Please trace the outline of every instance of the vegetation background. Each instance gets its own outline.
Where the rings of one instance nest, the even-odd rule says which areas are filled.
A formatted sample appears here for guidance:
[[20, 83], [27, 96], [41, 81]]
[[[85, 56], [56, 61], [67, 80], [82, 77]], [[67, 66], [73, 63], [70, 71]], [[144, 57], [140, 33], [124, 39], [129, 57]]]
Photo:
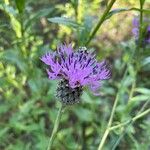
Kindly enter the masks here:
[[[57, 81], [50, 81], [47, 77], [44, 64], [40, 61], [40, 57], [44, 54], [49, 51], [55, 50], [57, 45], [61, 43], [73, 43], [75, 48], [85, 45], [89, 37], [91, 32], [104, 12], [108, 5], [108, 0], [45, 0], [41, 1], [33, 0], [0, 0], [0, 150], [43, 150], [47, 148], [49, 138], [52, 131], [58, 108], [59, 103], [55, 96], [55, 90], [57, 85]], [[113, 125], [117, 125], [122, 122], [128, 121], [140, 112], [150, 108], [150, 47], [138, 48], [132, 33], [132, 21], [134, 17], [140, 15], [140, 11], [133, 8], [140, 8], [140, 0], [127, 0], [125, 1], [117, 0], [106, 19], [95, 35], [87, 46], [89, 50], [94, 49], [99, 60], [106, 59], [110, 62], [112, 70], [112, 78], [108, 81], [104, 82], [100, 92], [102, 96], [93, 96], [91, 92], [85, 89], [83, 94], [81, 103], [76, 105], [67, 107], [61, 119], [59, 131], [53, 145], [53, 150], [96, 150], [105, 131], [111, 112], [116, 95], [118, 95], [118, 103], [114, 113]], [[137, 120], [119, 128], [112, 130], [109, 135], [104, 146], [104, 150], [150, 150], [150, 114], [147, 114]], [[150, 0], [145, 0], [144, 9], [150, 9]], [[144, 17], [150, 17], [149, 11], [143, 11]]]

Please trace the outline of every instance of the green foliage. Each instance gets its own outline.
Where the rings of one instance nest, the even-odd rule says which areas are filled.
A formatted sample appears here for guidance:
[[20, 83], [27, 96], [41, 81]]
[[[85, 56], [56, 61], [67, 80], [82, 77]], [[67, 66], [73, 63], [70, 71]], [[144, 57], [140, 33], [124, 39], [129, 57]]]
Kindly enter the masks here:
[[62, 17], [55, 17], [53, 18], [48, 18], [48, 22], [49, 21], [53, 23], [56, 23], [65, 25], [70, 27], [77, 28], [81, 27], [81, 25], [80, 25], [74, 21], [68, 18]]
[[140, 4], [143, 5], [144, 5], [145, 1], [146, 0], [140, 0]]
[[[96, 0], [90, 1], [81, 1], [77, 0], [65, 1], [53, 1], [17, 0], [13, 1], [5, 0], [0, 2], [0, 98], [0, 150], [42, 150], [47, 148], [48, 142], [57, 113], [59, 101], [55, 97], [55, 90], [57, 85], [57, 81], [52, 81], [47, 78], [45, 67], [39, 58], [47, 52], [54, 50], [59, 43], [73, 43], [75, 48], [85, 45], [99, 18], [103, 13], [106, 6], [106, 1], [100, 1]], [[80, 104], [66, 108], [62, 116], [59, 130], [53, 146], [53, 150], [96, 150], [107, 125], [108, 121], [116, 95], [119, 91], [119, 100], [116, 108], [112, 126], [114, 126], [126, 121], [137, 115], [142, 108], [143, 111], [150, 106], [150, 82], [149, 78], [150, 64], [150, 47], [138, 48], [131, 33], [131, 26], [134, 12], [137, 16], [141, 11], [138, 1], [129, 0], [128, 2], [118, 1], [115, 6], [115, 9], [111, 9], [106, 17], [104, 22], [88, 46], [89, 50], [95, 50], [98, 59], [108, 59], [111, 65], [112, 71], [112, 77], [108, 82], [104, 82], [100, 92], [101, 96], [93, 96], [90, 90], [84, 89]], [[111, 131], [103, 149], [112, 149], [117, 142], [116, 149], [126, 150], [129, 149], [149, 150], [150, 132], [149, 113], [135, 122], [124, 127]], [[139, 0], [144, 6], [143, 15], [149, 16], [148, 1]]]
[[19, 12], [19, 13], [23, 13], [25, 6], [25, 0], [15, 0], [17, 8]]

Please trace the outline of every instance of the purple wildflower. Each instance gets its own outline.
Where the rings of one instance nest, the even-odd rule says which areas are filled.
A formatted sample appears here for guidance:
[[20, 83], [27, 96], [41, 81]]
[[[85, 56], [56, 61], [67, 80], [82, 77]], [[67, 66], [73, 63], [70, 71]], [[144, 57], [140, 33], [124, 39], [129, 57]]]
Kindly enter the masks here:
[[63, 79], [68, 82], [69, 87], [72, 89], [78, 88], [80, 87], [87, 86], [96, 94], [98, 91], [101, 85], [101, 80], [105, 80], [110, 78], [110, 71], [106, 62], [106, 61], [99, 62], [95, 59], [95, 55], [91, 52], [88, 52], [86, 48], [85, 47], [81, 47], [78, 51], [73, 51], [71, 44], [69, 45], [62, 45], [58, 47], [56, 52], [50, 52], [43, 56], [42, 56], [41, 60], [50, 67], [47, 70], [48, 75], [50, 79], [54, 80], [55, 79]]
[[[143, 20], [145, 24], [146, 24], [145, 29], [142, 34], [144, 35], [142, 36], [143, 38], [142, 42], [143, 40], [142, 45], [144, 46], [148, 44], [150, 44], [150, 27], [149, 20], [146, 18]], [[137, 42], [139, 40], [140, 28], [139, 29], [140, 23], [139, 22], [139, 18], [134, 18], [133, 21], [133, 27], [132, 32]]]
[[146, 38], [145, 36], [146, 43], [150, 44], [150, 24], [147, 28], [147, 29]]

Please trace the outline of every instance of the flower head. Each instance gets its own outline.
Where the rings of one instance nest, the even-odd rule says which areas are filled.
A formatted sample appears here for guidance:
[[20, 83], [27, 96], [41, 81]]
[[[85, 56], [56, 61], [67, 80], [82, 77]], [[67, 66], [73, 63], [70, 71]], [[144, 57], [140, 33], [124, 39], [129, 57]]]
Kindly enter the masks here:
[[72, 44], [68, 45], [62, 45], [57, 48], [57, 51], [45, 54], [41, 59], [44, 63], [48, 65], [47, 74], [48, 72], [49, 79], [62, 79], [68, 82], [67, 85], [68, 83], [69, 88], [74, 89], [78, 88], [79, 87], [87, 86], [95, 93], [97, 93], [101, 85], [101, 80], [105, 80], [110, 78], [110, 71], [106, 62], [107, 61], [98, 62], [95, 57], [95, 56], [92, 52], [86, 51], [88, 50], [84, 47], [79, 48], [77, 51], [74, 51], [71, 45]]

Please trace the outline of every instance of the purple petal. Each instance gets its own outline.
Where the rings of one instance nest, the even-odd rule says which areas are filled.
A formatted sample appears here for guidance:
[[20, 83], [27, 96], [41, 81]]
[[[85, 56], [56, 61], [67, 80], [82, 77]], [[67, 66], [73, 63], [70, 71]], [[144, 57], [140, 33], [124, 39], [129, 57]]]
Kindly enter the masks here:
[[103, 80], [111, 78], [110, 77], [110, 70], [106, 62], [106, 61], [97, 62], [95, 56], [92, 52], [88, 52], [86, 48], [81, 48], [77, 51], [73, 52], [73, 48], [72, 48], [71, 44], [67, 45], [62, 45], [58, 47], [56, 52], [52, 53], [48, 53], [41, 58], [41, 59], [45, 64], [49, 65], [49, 69], [47, 69], [47, 71], [49, 78], [53, 80], [56, 79], [63, 78], [67, 80], [71, 88], [75, 88], [81, 86], [87, 86], [92, 90], [94, 94], [99, 95], [99, 91], [101, 84], [99, 83]]
[[53, 80], [57, 78], [57, 75], [56, 74], [51, 72], [47, 69], [47, 71], [46, 69], [49, 79]]
[[134, 28], [133, 27], [132, 32], [136, 39], [138, 39], [139, 33], [139, 29], [138, 28]]
[[46, 55], [45, 53], [44, 57], [43, 55], [41, 59], [45, 64], [50, 65], [53, 63], [53, 58], [54, 54], [47, 53]]
[[57, 47], [57, 50], [60, 55], [61, 52], [64, 56], [65, 53], [68, 57], [71, 53], [73, 53], [72, 45], [70, 44], [68, 45], [61, 45]]
[[147, 31], [150, 32], [150, 24], [147, 28]]
[[138, 18], [134, 18], [132, 23], [134, 27], [139, 27], [139, 19]]
[[99, 96], [100, 94], [100, 90], [99, 92], [101, 85], [101, 83], [99, 82], [95, 82], [94, 84], [90, 86], [90, 88], [94, 95]]

